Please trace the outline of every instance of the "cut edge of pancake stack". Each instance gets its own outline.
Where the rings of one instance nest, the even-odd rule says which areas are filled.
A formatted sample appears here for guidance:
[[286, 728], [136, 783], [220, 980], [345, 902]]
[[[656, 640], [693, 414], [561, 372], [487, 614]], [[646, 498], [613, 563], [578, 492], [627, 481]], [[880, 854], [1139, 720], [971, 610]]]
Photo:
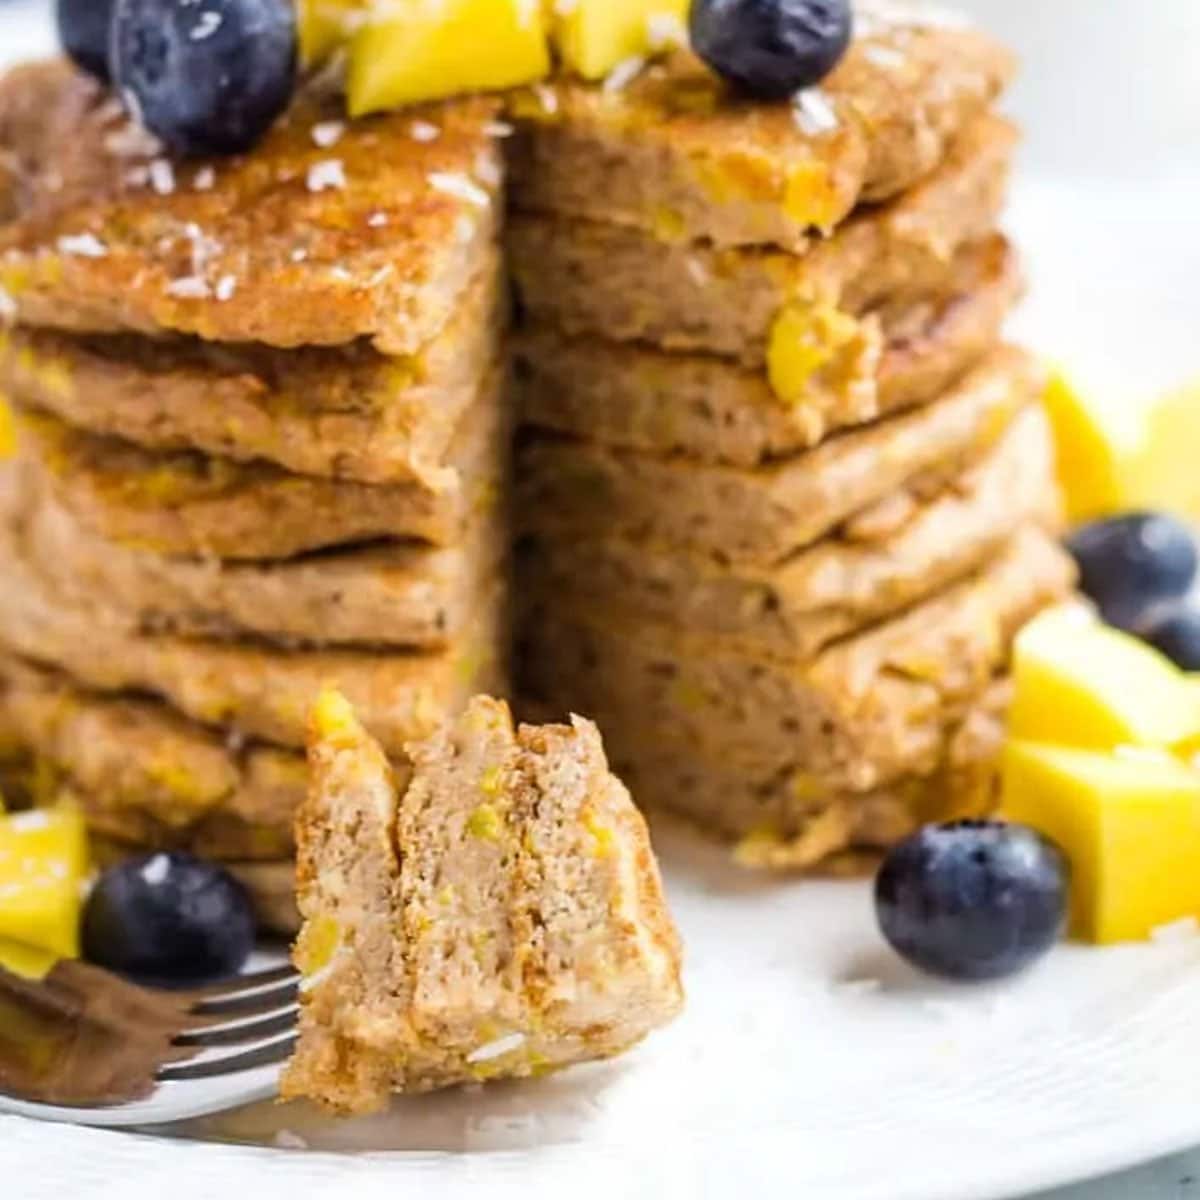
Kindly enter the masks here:
[[[303, 788], [304, 715], [321, 687], [340, 688], [393, 757], [479, 691], [506, 691], [509, 413], [504, 249], [523, 311], [514, 354], [522, 422], [516, 495], [524, 698], [539, 716], [573, 710], [595, 719], [640, 804], [685, 815], [757, 866], [831, 868], [897, 839], [922, 820], [979, 812], [989, 806], [1015, 630], [1071, 589], [1072, 567], [1055, 542], [1058, 508], [1038, 367], [1000, 332], [1022, 284], [1014, 252], [998, 228], [1016, 136], [994, 108], [1012, 70], [1008, 55], [986, 36], [884, 3], [859, 7], [857, 39], [827, 82], [779, 105], [740, 100], [684, 51], [592, 85], [560, 78], [511, 95], [505, 125], [498, 101], [471, 97], [347, 123], [342, 99], [309, 88], [256, 150], [234, 159], [182, 162], [163, 155], [100, 87], [60, 63], [19, 68], [0, 82], [0, 386], [14, 406], [16, 449], [0, 473], [0, 784], [44, 797], [71, 793], [110, 848], [178, 846], [237, 866], [277, 925], [291, 925], [292, 814]], [[514, 210], [500, 227], [505, 164]]]
[[993, 110], [1012, 70], [1006, 52], [974, 30], [891, 15], [881, 5], [832, 77], [786, 106], [734, 102], [686, 55], [648, 68], [620, 91], [564, 83], [529, 97], [515, 150], [508, 246], [523, 316], [515, 354], [522, 433], [516, 478], [521, 685], [532, 709], [580, 712], [601, 724], [613, 763], [642, 805], [671, 811], [736, 844], [749, 865], [832, 869], [894, 842], [924, 820], [981, 814], [991, 807], [1013, 637], [1024, 622], [1071, 591], [1073, 568], [1055, 541], [1059, 512], [1040, 374], [1031, 357], [1002, 341], [1002, 323], [1021, 290], [1013, 249], [998, 230], [1016, 134]]
[[11, 169], [0, 189], [0, 296], [11, 322], [0, 333], [0, 390], [12, 404], [16, 446], [0, 470], [0, 756], [6, 789], [76, 799], [110, 854], [133, 848], [184, 848], [239, 869], [269, 925], [292, 927], [292, 816], [305, 788], [304, 741], [307, 710], [320, 688], [333, 685], [349, 696], [371, 731], [397, 759], [479, 691], [506, 691], [508, 647], [507, 500], [511, 429], [505, 349], [507, 300], [497, 239], [503, 169], [493, 101], [466, 99], [352, 125], [337, 120], [341, 99], [305, 94], [253, 155], [208, 163], [178, 163], [158, 154], [96, 85], [59, 63], [14, 70], [0, 85], [0, 146]]

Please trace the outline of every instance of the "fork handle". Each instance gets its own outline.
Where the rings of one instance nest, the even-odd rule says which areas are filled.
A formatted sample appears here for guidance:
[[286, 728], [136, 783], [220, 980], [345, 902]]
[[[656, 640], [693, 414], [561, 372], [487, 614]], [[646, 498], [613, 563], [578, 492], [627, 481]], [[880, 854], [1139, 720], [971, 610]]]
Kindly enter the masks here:
[[27, 980], [0, 967], [0, 1092], [40, 1103], [63, 1105], [93, 1105], [123, 1102], [150, 1094], [157, 1068], [172, 1056], [171, 1040], [181, 1024], [183, 1001], [173, 996], [148, 993], [86, 964], [61, 960], [42, 981]]

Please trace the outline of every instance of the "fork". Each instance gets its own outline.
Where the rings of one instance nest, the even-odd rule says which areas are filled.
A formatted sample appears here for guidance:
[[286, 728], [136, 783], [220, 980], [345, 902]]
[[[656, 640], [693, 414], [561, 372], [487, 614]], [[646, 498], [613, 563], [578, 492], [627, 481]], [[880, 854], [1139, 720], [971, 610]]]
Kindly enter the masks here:
[[45, 977], [35, 982], [0, 968], [0, 1111], [55, 1122], [115, 1128], [165, 1124], [224, 1111], [277, 1095], [281, 1066], [295, 1046], [300, 976], [284, 965], [239, 977], [221, 986], [187, 992], [150, 991], [87, 964], [66, 960], [56, 963]]

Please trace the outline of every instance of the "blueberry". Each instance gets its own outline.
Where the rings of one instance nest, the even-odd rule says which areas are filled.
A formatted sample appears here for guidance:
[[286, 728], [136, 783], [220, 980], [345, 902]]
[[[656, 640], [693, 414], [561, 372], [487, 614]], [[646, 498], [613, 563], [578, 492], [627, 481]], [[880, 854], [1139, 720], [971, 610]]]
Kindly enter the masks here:
[[67, 55], [81, 68], [106, 83], [109, 76], [108, 51], [114, 0], [57, 0], [56, 15], [60, 44]]
[[255, 921], [248, 896], [240, 884], [219, 867], [184, 854], [162, 853], [129, 860], [104, 871], [85, 904], [82, 922], [82, 943], [86, 960], [142, 983], [164, 986], [198, 985], [227, 977], [240, 971], [255, 945]]
[[1184, 602], [1162, 608], [1140, 627], [1139, 632], [1142, 638], [1165, 655], [1181, 669], [1190, 672], [1200, 672], [1200, 604]]
[[1019, 972], [1050, 949], [1064, 931], [1068, 911], [1069, 867], [1059, 848], [1028, 827], [995, 822], [969, 821], [925, 828], [892, 850], [880, 869], [875, 888], [876, 913], [884, 936], [902, 957], [926, 972], [951, 979], [972, 981], [1002, 978]]
[[1156, 513], [1133, 513], [1083, 526], [1068, 540], [1068, 548], [1079, 566], [1082, 591], [1095, 602], [1106, 622], [1130, 632], [1137, 632], [1144, 623], [1153, 618], [1156, 607], [1186, 595], [1195, 583], [1198, 563], [1197, 548], [1192, 532], [1185, 524], [1172, 516]]
[[850, 0], [694, 0], [690, 12], [690, 36], [693, 49], [713, 70], [747, 94], [764, 99], [781, 99], [822, 81], [842, 59], [851, 39], [853, 21]]
[[177, 154], [231, 154], [251, 149], [285, 108], [295, 89], [297, 53], [296, 15], [292, 0], [116, 0], [110, 47], [110, 61], [114, 80], [143, 124]]

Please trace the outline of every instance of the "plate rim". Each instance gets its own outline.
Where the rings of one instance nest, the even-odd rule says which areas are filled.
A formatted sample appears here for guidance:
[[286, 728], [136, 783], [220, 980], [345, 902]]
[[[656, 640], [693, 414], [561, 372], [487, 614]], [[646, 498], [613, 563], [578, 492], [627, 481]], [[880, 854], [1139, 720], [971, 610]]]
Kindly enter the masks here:
[[[456, 1198], [485, 1187], [492, 1200], [528, 1195], [531, 1177], [556, 1185], [595, 1195], [619, 1185], [621, 1200], [657, 1200], [666, 1195], [726, 1195], [732, 1185], [752, 1196], [794, 1198], [798, 1182], [779, 1169], [787, 1162], [788, 1143], [804, 1131], [787, 1127], [735, 1137], [681, 1166], [676, 1156], [579, 1142], [518, 1151], [341, 1153], [172, 1137], [153, 1130], [120, 1131], [43, 1123], [0, 1114], [0, 1168], [20, 1167], [52, 1147], [54, 1156], [88, 1162], [95, 1172], [94, 1185], [82, 1177], [47, 1179], [45, 1196], [59, 1195], [66, 1181], [77, 1200], [109, 1197], [114, 1176], [121, 1172], [123, 1200], [160, 1198], [164, 1177], [172, 1179], [173, 1200], [209, 1199], [219, 1178], [256, 1189], [260, 1199], [289, 1195], [299, 1179], [330, 1187], [349, 1181], [369, 1189], [419, 1181], [424, 1192]], [[1008, 1200], [1094, 1181], [1200, 1147], [1200, 1107], [1193, 1113], [1165, 1110], [1150, 1128], [1143, 1113], [1132, 1126], [1144, 1135], [1100, 1145], [1095, 1134], [1047, 1140], [1033, 1153], [1010, 1159], [994, 1159], [969, 1182], [959, 1173], [939, 1181], [933, 1170], [903, 1179], [852, 1187], [843, 1194], [847, 1200]], [[776, 1153], [747, 1156], [748, 1143], [776, 1142]], [[141, 1182], [129, 1182], [129, 1172], [147, 1173]], [[204, 1171], [184, 1170], [204, 1157]], [[14, 1141], [5, 1132], [12, 1129], [23, 1135]]]

